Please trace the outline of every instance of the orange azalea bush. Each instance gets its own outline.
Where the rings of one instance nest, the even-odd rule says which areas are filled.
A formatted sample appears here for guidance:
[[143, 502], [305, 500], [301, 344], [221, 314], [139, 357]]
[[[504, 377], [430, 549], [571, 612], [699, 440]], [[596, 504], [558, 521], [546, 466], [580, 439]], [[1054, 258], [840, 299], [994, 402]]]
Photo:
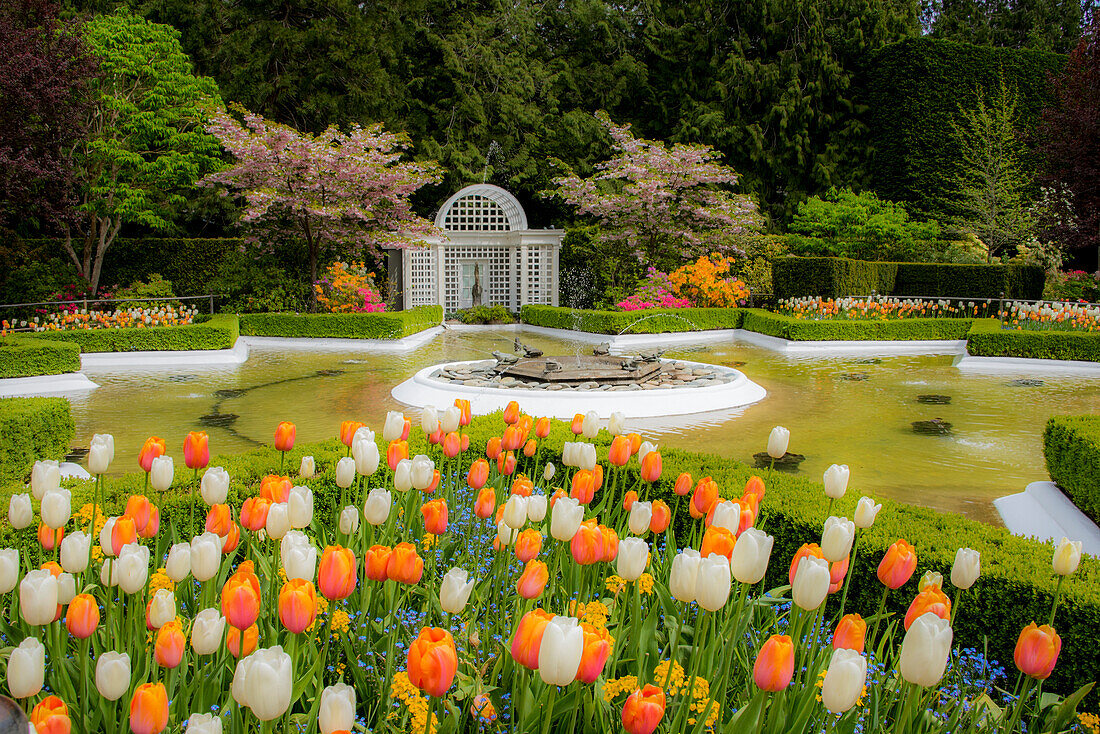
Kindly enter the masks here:
[[314, 285], [318, 305], [332, 313], [368, 313], [385, 311], [385, 306], [380, 293], [374, 282], [374, 274], [367, 271], [364, 262], [346, 263], [338, 260], [327, 266], [325, 275]]
[[735, 307], [743, 304], [749, 295], [749, 288], [743, 281], [729, 275], [734, 258], [721, 256], [716, 253], [706, 256], [701, 256], [694, 262], [683, 266], [669, 274], [669, 279], [679, 297], [690, 299], [697, 307]]

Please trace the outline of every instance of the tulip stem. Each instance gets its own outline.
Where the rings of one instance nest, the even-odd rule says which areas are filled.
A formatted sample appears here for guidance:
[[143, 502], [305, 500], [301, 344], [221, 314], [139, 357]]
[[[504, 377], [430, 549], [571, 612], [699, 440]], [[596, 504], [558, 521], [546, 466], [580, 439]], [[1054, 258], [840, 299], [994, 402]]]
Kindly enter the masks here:
[[554, 718], [553, 713], [554, 706], [558, 692], [558, 686], [551, 684], [548, 699], [546, 706], [543, 710], [542, 714], [544, 718], [541, 730], [542, 734], [548, 734], [551, 722]]
[[882, 615], [884, 610], [887, 597], [889, 591], [889, 587], [885, 587], [876, 612], [874, 626], [869, 641], [870, 642], [869, 649], [875, 649], [875, 645], [877, 640], [877, 634]]
[[428, 707], [427, 705], [426, 723], [424, 731], [424, 734], [430, 734], [433, 715], [435, 704], [435, 698], [428, 694], [427, 699]]
[[856, 546], [858, 539], [858, 528], [853, 533], [853, 541], [850, 553], [850, 562], [848, 570], [846, 574], [840, 604], [839, 619], [844, 617], [846, 605], [846, 600], [852, 576], [854, 575], [855, 564], [857, 559]]
[[1060, 599], [1062, 587], [1066, 577], [1063, 575], [1059, 575], [1055, 590], [1051, 609], [1048, 620], [1048, 626], [1053, 626], [1053, 624]]

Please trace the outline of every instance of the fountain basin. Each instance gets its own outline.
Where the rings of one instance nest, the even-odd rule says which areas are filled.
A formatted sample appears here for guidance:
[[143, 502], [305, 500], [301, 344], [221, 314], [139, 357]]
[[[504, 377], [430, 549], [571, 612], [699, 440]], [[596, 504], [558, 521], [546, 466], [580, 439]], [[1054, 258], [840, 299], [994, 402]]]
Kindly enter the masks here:
[[714, 379], [686, 382], [681, 386], [611, 386], [589, 383], [588, 387], [562, 387], [558, 389], [535, 387], [521, 383], [506, 385], [468, 384], [440, 376], [445, 372], [453, 374], [465, 368], [478, 369], [494, 362], [479, 360], [437, 364], [424, 368], [391, 390], [394, 399], [413, 407], [432, 405], [442, 408], [451, 405], [456, 398], [470, 399], [472, 413], [481, 415], [504, 409], [510, 401], [517, 400], [524, 411], [531, 415], [570, 419], [576, 414], [594, 411], [602, 418], [608, 418], [612, 412], [621, 412], [629, 418], [643, 418], [694, 414], [744, 406], [757, 402], [766, 396], [766, 390], [737, 370], [724, 366], [677, 360], [660, 360], [666, 366], [682, 365], [684, 369], [705, 370], [714, 375]]

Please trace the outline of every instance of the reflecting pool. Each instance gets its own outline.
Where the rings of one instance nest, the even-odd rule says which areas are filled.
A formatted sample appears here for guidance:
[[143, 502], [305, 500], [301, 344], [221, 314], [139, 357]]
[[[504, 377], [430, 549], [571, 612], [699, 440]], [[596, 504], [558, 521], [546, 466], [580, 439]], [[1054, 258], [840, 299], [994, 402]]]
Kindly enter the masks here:
[[[1100, 379], [1069, 375], [1037, 375], [1033, 381], [1016, 374], [987, 375], [963, 373], [952, 366], [953, 356], [831, 357], [784, 355], [730, 339], [724, 343], [673, 347], [664, 356], [736, 367], [769, 391], [764, 401], [740, 409], [669, 419], [631, 420], [630, 427], [664, 445], [708, 452], [748, 462], [765, 447], [770, 428], [780, 423], [791, 430], [790, 452], [806, 455], [799, 473], [818, 480], [829, 463], [847, 463], [851, 469], [851, 490], [956, 512], [988, 522], [998, 522], [991, 500], [1023, 489], [1029, 482], [1047, 478], [1040, 435], [1048, 416], [1061, 413], [1096, 413], [1100, 407]], [[107, 432], [116, 435], [116, 472], [137, 469], [137, 452], [148, 435], [162, 436], [182, 467], [182, 438], [190, 430], [207, 430], [212, 453], [236, 453], [270, 441], [278, 421], [294, 421], [299, 443], [336, 436], [341, 420], [357, 419], [379, 429], [386, 412], [404, 407], [389, 396], [391, 388], [423, 367], [440, 362], [486, 358], [491, 350], [510, 351], [516, 332], [503, 330], [446, 332], [406, 355], [362, 351], [311, 351], [252, 346], [246, 364], [224, 368], [194, 367], [85, 370], [101, 388], [72, 399], [78, 445], [86, 445], [92, 433]], [[550, 354], [572, 354], [591, 349], [591, 344], [521, 332], [521, 340]], [[935, 419], [952, 424], [947, 435], [916, 434], [911, 423]], [[947, 404], [918, 402], [921, 395], [947, 396]]]

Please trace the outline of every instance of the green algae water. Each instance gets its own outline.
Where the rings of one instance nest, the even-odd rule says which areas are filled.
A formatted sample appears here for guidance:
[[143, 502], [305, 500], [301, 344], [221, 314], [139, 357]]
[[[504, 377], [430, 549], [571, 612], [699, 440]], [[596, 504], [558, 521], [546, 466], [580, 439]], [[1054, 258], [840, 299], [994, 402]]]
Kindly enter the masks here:
[[[764, 401], [740, 409], [671, 418], [630, 420], [629, 427], [665, 446], [704, 451], [751, 463], [753, 454], [764, 450], [771, 427], [784, 424], [791, 432], [789, 451], [806, 456], [798, 473], [819, 481], [828, 464], [843, 463], [851, 468], [850, 492], [870, 494], [958, 513], [987, 522], [998, 522], [992, 499], [1023, 490], [1028, 482], [1047, 479], [1040, 438], [1046, 420], [1053, 414], [1100, 412], [1100, 380], [1080, 375], [971, 374], [954, 368], [952, 356], [834, 357], [784, 355], [729, 339], [725, 343], [670, 348], [664, 357], [733, 366], [769, 391]], [[297, 425], [297, 442], [312, 442], [336, 436], [342, 420], [359, 419], [379, 431], [387, 411], [405, 408], [390, 396], [390, 389], [422, 368], [439, 362], [487, 358], [493, 349], [509, 352], [516, 332], [505, 330], [451, 331], [404, 355], [365, 351], [312, 351], [253, 345], [248, 361], [240, 366], [85, 370], [101, 388], [71, 399], [77, 429], [76, 444], [86, 446], [93, 432], [113, 433], [116, 440], [115, 472], [136, 471], [138, 450], [149, 435], [164, 437], [182, 472], [182, 439], [189, 430], [207, 430], [212, 454], [242, 452], [270, 442], [277, 422], [288, 419]], [[521, 332], [522, 341], [554, 355], [589, 351], [591, 344]], [[952, 425], [946, 435], [915, 434], [911, 423], [937, 419]], [[948, 404], [918, 402], [918, 396], [946, 396]], [[629, 392], [622, 394], [627, 415]]]

